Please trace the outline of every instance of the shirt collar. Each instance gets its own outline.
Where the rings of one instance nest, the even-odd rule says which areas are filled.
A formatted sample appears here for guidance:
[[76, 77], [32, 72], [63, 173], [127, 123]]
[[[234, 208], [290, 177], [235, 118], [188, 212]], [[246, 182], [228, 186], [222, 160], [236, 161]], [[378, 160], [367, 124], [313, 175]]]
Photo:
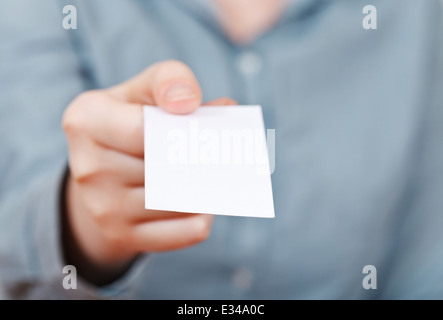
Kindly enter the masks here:
[[281, 20], [281, 23], [291, 20], [298, 19], [303, 17], [317, 10], [326, 4], [331, 3], [331, 0], [288, 0], [288, 6]]

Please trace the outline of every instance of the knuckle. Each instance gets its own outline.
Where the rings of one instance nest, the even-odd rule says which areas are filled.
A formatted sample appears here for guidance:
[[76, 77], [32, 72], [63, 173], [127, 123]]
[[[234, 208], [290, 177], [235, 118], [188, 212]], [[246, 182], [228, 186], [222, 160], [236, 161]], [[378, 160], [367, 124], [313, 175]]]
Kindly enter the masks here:
[[103, 103], [103, 94], [97, 90], [93, 90], [82, 93], [75, 98], [70, 104], [63, 114], [62, 123], [62, 127], [68, 135], [77, 133], [82, 131], [85, 127], [89, 118], [87, 113], [91, 106], [95, 105], [99, 105]]
[[82, 114], [78, 109], [77, 105], [73, 104], [71, 104], [66, 110], [63, 115], [62, 122], [62, 127], [65, 132], [69, 135], [71, 135], [78, 131], [83, 122], [82, 121]]
[[113, 247], [115, 248], [124, 246], [127, 242], [125, 234], [119, 229], [115, 228], [109, 228], [105, 230], [104, 231], [104, 235], [108, 244]]
[[73, 179], [79, 183], [84, 183], [90, 180], [95, 177], [101, 173], [101, 167], [94, 158], [88, 157], [87, 155], [79, 154], [81, 155], [72, 153], [70, 159], [70, 169]]
[[90, 211], [93, 218], [97, 224], [103, 227], [106, 226], [110, 226], [115, 219], [116, 217], [116, 213], [111, 201], [106, 201], [100, 200], [102, 201], [97, 201], [92, 204], [91, 207], [92, 207]]

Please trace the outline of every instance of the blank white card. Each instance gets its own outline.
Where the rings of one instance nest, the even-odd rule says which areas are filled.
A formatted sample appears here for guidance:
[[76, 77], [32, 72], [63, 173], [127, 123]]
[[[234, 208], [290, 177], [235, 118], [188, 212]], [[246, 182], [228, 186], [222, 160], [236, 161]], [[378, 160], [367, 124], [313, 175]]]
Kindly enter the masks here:
[[201, 107], [192, 114], [184, 115], [176, 115], [169, 113], [158, 107], [144, 106], [145, 185], [145, 208], [153, 210], [270, 218], [274, 217], [274, 209], [271, 180], [274, 161], [274, 144], [275, 136], [272, 130], [268, 132], [268, 143], [267, 144], [261, 106], [213, 106]]

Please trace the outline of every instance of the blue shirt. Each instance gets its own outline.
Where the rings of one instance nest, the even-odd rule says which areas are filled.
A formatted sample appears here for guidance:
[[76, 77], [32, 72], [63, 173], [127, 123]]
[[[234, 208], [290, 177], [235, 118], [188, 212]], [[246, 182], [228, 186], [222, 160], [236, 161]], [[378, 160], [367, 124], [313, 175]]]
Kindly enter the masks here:
[[[278, 24], [249, 45], [235, 45], [221, 31], [209, 2], [201, 0], [164, 0], [26, 1], [4, 2], [0, 15], [0, 280], [6, 298], [91, 298], [124, 297], [151, 299], [344, 299], [443, 298], [443, 26], [441, 3], [436, 0], [372, 0], [378, 12], [378, 30], [366, 30], [362, 27], [364, 0], [300, 0], [292, 2]], [[205, 100], [228, 95], [242, 104], [259, 104], [263, 106], [266, 127], [276, 131], [276, 167], [272, 177], [276, 215], [274, 220], [231, 217], [216, 217], [210, 238], [206, 242], [186, 250], [146, 255], [140, 258], [124, 276], [111, 285], [99, 288], [79, 278], [78, 290], [64, 290], [62, 286], [64, 261], [61, 244], [60, 199], [62, 180], [68, 157], [66, 142], [60, 123], [65, 108], [76, 95], [88, 89], [109, 87], [131, 77], [152, 64], [165, 59], [179, 59], [191, 67], [200, 82]], [[78, 30], [64, 30], [62, 8], [69, 3], [77, 7]], [[366, 290], [363, 285], [365, 265], [373, 265], [377, 271], [377, 289]]]

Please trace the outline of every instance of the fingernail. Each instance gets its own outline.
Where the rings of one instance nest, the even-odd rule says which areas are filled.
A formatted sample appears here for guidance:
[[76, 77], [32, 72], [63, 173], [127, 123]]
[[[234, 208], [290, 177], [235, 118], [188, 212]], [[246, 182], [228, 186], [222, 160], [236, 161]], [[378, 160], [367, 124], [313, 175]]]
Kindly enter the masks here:
[[196, 98], [195, 89], [193, 89], [190, 85], [184, 84], [175, 84], [168, 88], [165, 94], [165, 97], [167, 101], [173, 102], [190, 99], [192, 99]]

